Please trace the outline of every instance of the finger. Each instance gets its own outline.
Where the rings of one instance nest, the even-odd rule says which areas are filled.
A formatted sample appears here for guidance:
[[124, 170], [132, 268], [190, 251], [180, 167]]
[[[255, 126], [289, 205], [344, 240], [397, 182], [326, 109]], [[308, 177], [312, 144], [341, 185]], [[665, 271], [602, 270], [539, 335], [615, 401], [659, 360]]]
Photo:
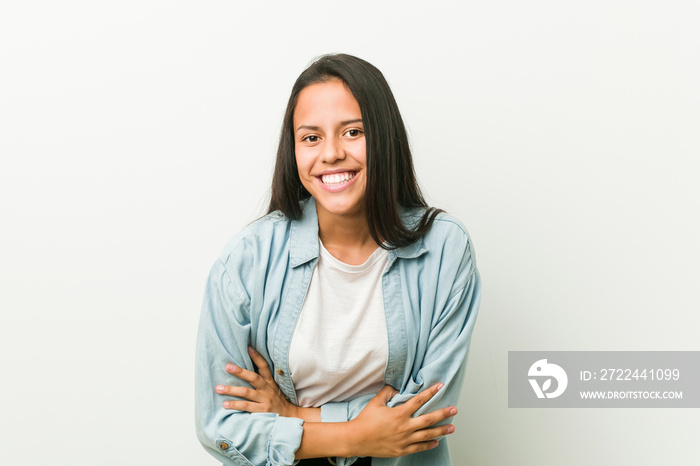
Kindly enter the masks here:
[[236, 397], [245, 399], [250, 401], [259, 402], [258, 396], [258, 391], [247, 387], [232, 386], [222, 385], [218, 385], [215, 389], [216, 393], [223, 395]]
[[417, 443], [426, 442], [437, 439], [439, 437], [445, 436], [451, 434], [455, 431], [455, 427], [449, 423], [448, 425], [432, 427], [425, 429], [419, 430], [410, 435], [408, 438], [409, 443]]
[[412, 414], [414, 413], [425, 404], [436, 394], [444, 387], [444, 384], [438, 383], [427, 389], [415, 395], [404, 404], [404, 409], [406, 409]]
[[458, 411], [456, 407], [448, 407], [424, 414], [413, 419], [414, 425], [417, 429], [423, 429], [427, 428], [456, 415]]
[[268, 364], [265, 358], [252, 347], [248, 347], [248, 351], [251, 358], [258, 370], [259, 375], [260, 375], [265, 379], [269, 381], [273, 380], [272, 374]]
[[252, 402], [244, 400], [228, 400], [221, 403], [225, 409], [242, 411], [249, 412], [264, 412], [262, 405]]
[[432, 449], [438, 446], [439, 442], [436, 440], [430, 440], [430, 441], [415, 443], [407, 446], [405, 454], [407, 455], [424, 451]]
[[265, 385], [263, 378], [255, 372], [247, 370], [233, 364], [226, 364], [226, 371], [231, 374], [251, 384], [255, 389], [259, 388]]
[[399, 392], [389, 385], [385, 385], [370, 401], [370, 403], [375, 402], [373, 403], [379, 404], [385, 407], [389, 401]]

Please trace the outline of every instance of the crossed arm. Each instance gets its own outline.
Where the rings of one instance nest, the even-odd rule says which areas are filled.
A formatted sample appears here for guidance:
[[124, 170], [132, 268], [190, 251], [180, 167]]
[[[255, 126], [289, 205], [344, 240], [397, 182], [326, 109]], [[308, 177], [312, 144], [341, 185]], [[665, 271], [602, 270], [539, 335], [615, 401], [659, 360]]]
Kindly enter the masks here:
[[249, 383], [252, 387], [217, 385], [216, 393], [240, 399], [223, 401], [223, 408], [254, 413], [276, 413], [281, 416], [299, 418], [304, 420], [301, 444], [295, 455], [296, 459], [312, 458], [330, 456], [346, 457], [361, 456], [384, 457], [398, 457], [435, 448], [438, 444], [437, 438], [454, 432], [454, 425], [434, 425], [457, 414], [457, 409], [453, 406], [436, 410], [416, 417], [411, 416], [427, 402], [443, 387], [441, 383], [434, 385], [409, 399], [406, 403], [393, 408], [387, 407], [387, 402], [398, 392], [387, 384], [367, 405], [356, 418], [345, 422], [321, 423], [320, 408], [308, 408], [298, 407], [289, 402], [274, 381], [267, 361], [255, 349], [249, 348], [248, 352], [258, 372], [250, 371], [231, 364], [226, 365], [227, 372]]
[[[480, 279], [467, 248], [462, 258], [447, 271], [442, 279], [431, 281], [424, 286], [442, 286], [446, 289], [423, 291], [422, 297], [412, 297], [414, 301], [433, 296], [436, 302], [426, 302], [427, 309], [434, 308], [436, 312], [418, 312], [411, 306], [406, 314], [408, 328], [418, 343], [405, 367], [399, 394], [391, 387], [385, 387], [372, 399], [367, 395], [349, 401], [328, 403], [322, 407], [324, 423], [320, 422], [321, 408], [298, 408], [288, 402], [276, 384], [265, 357], [248, 351], [248, 344], [265, 344], [264, 328], [256, 328], [251, 324], [249, 306], [244, 293], [236, 291], [225, 265], [219, 260], [212, 269], [203, 306], [197, 348], [196, 381], [196, 418], [197, 434], [205, 449], [226, 464], [292, 464], [295, 459], [330, 456], [350, 458], [356, 456], [395, 457], [428, 450], [437, 446], [435, 439], [453, 431], [452, 425], [436, 426], [452, 417], [464, 376], [469, 343], [480, 300]], [[220, 369], [225, 367], [233, 380], [216, 392], [213, 386], [226, 380]], [[230, 396], [228, 405], [222, 406], [224, 399], [221, 395]]]

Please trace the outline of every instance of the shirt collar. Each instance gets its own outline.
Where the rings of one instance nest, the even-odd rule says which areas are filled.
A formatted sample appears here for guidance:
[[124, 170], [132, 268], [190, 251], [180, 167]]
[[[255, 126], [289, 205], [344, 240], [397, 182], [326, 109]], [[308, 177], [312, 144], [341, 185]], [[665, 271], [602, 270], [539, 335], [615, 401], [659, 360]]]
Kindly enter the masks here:
[[[311, 196], [309, 199], [302, 201], [302, 215], [299, 219], [291, 221], [290, 244], [290, 259], [292, 267], [296, 267], [319, 257], [318, 223], [315, 199]], [[405, 259], [411, 259], [419, 257], [429, 250], [425, 246], [423, 236], [412, 244], [389, 251], [390, 257], [394, 256]], [[404, 224], [412, 228], [420, 222], [421, 216], [416, 209], [405, 209], [401, 208], [401, 216]]]
[[312, 196], [308, 199], [301, 202], [302, 214], [300, 218], [291, 221], [290, 244], [290, 259], [292, 268], [298, 266], [317, 258], [319, 254], [318, 227], [318, 223], [315, 200]]
[[[425, 245], [423, 235], [418, 240], [413, 243], [403, 247], [398, 248], [392, 251], [398, 257], [405, 259], [411, 259], [419, 257], [428, 251], [427, 247]], [[413, 229], [419, 224], [425, 209], [410, 209], [400, 208], [400, 213], [403, 223], [408, 227]]]

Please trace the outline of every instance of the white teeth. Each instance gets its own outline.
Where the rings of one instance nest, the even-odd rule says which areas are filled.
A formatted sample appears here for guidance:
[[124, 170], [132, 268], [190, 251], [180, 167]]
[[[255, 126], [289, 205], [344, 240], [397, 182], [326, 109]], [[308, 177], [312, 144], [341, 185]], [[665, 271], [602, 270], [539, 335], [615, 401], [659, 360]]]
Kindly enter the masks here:
[[356, 174], [348, 172], [344, 172], [342, 173], [338, 173], [323, 175], [321, 177], [321, 181], [325, 184], [330, 185], [334, 184], [338, 184], [346, 182], [353, 178]]

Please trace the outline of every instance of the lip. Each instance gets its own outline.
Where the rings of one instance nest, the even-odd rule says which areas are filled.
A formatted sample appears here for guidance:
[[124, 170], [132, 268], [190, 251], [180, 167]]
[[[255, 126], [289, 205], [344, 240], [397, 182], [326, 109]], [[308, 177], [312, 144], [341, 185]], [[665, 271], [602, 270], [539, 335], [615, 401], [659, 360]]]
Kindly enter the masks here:
[[332, 174], [349, 172], [354, 173], [358, 173], [359, 170], [356, 170], [348, 168], [338, 168], [336, 169], [331, 169], [323, 171], [313, 176], [320, 177], [326, 175]]
[[[327, 170], [315, 176], [317, 182], [321, 187], [325, 191], [333, 193], [342, 191], [350, 187], [358, 177], [359, 171], [348, 169], [337, 169], [333, 170]], [[340, 173], [345, 173], [348, 172], [356, 174], [349, 180], [341, 183], [331, 185], [327, 185], [323, 183], [321, 177], [325, 175]]]

